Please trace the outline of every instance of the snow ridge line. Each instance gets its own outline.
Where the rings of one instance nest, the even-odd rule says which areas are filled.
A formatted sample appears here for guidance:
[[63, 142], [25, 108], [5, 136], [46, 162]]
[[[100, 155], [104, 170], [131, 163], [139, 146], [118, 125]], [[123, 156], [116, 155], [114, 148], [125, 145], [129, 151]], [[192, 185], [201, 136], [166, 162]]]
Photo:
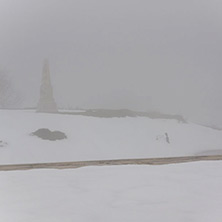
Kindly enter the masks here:
[[170, 164], [181, 163], [199, 161], [209, 161], [222, 160], [222, 155], [216, 155], [212, 156], [196, 156], [176, 157], [158, 158], [136, 159], [127, 159], [105, 160], [86, 161], [70, 162], [62, 162], [40, 163], [22, 164], [4, 165], [0, 165], [0, 171], [10, 171], [21, 170], [42, 169], [67, 169], [84, 167], [89, 166], [97, 166], [118, 165], [159, 165]]

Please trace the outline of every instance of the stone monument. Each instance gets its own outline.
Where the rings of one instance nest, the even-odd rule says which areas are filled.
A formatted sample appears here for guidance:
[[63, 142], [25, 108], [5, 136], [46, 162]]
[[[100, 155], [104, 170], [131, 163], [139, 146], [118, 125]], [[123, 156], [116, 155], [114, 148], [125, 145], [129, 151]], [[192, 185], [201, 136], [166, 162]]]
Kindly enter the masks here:
[[40, 98], [37, 107], [37, 112], [51, 113], [55, 113], [58, 112], [57, 106], [54, 99], [53, 94], [53, 90], [50, 77], [50, 73], [48, 60], [45, 60], [44, 62], [42, 76], [42, 81], [40, 91]]

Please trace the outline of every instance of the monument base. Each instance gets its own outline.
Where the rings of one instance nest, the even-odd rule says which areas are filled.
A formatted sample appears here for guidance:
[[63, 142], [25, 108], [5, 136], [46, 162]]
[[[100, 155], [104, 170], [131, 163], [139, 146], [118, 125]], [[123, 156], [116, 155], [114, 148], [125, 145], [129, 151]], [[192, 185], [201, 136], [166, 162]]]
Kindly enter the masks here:
[[57, 108], [56, 103], [50, 102], [52, 103], [39, 103], [37, 107], [37, 111], [36, 109], [37, 112], [48, 113], [58, 113], [58, 109]]

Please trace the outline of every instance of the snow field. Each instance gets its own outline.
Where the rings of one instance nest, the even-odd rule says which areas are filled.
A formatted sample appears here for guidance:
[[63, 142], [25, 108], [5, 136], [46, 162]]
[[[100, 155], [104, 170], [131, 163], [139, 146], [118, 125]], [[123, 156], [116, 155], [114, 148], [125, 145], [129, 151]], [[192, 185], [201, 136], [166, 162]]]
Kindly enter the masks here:
[[221, 222], [222, 214], [221, 208], [222, 204], [222, 177], [221, 173], [222, 169], [222, 161], [216, 161], [214, 162], [202, 162], [179, 164], [156, 166], [138, 166], [134, 165], [128, 166], [87, 167], [69, 170], [39, 170], [4, 172], [0, 172], [0, 215], [1, 221], [8, 222], [22, 222], [26, 221], [39, 222], [71, 222], [75, 221], [82, 222], [138, 222], [156, 221], [161, 222], [207, 222], [212, 221], [217, 222]]
[[[100, 118], [70, 115], [36, 113], [33, 111], [16, 111], [0, 110], [0, 138], [6, 145], [0, 148], [0, 164], [27, 163], [53, 162], [91, 160], [112, 159], [141, 158], [195, 155], [202, 152], [208, 151], [215, 151], [220, 152], [222, 149], [222, 131], [220, 131], [190, 123], [186, 124], [177, 122], [176, 120], [154, 119], [143, 117], [109, 118]], [[58, 130], [64, 132], [68, 138], [64, 140], [56, 141], [51, 141], [43, 140], [29, 134], [41, 128], [47, 128], [53, 131]], [[168, 134], [170, 143], [167, 143], [164, 134]]]

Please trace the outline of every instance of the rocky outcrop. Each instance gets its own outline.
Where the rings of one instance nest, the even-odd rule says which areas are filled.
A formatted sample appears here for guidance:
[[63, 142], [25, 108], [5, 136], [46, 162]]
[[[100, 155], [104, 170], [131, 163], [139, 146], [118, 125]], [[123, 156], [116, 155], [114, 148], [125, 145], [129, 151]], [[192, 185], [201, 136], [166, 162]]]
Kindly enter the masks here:
[[62, 140], [67, 138], [66, 134], [62, 132], [58, 131], [52, 131], [48, 129], [44, 128], [40, 129], [39, 129], [31, 134], [32, 135], [36, 136], [44, 140], [48, 140], [53, 141], [58, 140]]

